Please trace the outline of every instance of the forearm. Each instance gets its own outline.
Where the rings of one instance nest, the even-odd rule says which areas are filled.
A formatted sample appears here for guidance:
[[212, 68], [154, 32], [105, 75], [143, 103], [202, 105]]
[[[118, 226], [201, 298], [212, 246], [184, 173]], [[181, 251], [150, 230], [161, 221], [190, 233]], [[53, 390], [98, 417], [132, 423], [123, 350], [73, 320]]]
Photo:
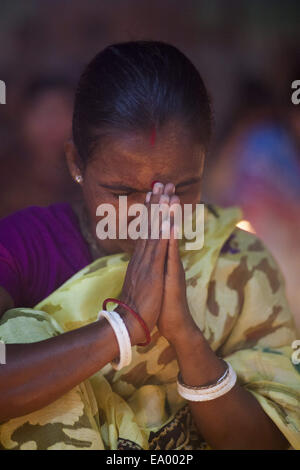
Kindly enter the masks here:
[[[203, 402], [188, 402], [196, 425], [199, 432], [210, 446], [214, 449], [283, 449], [287, 447], [287, 441], [272, 421], [265, 413], [260, 405], [252, 394], [243, 388], [236, 384], [228, 393], [214, 400]], [[172, 343], [176, 352], [183, 382], [189, 385], [200, 386], [215, 382], [224, 373], [224, 363], [214, 353], [200, 331], [184, 334]]]
[[[0, 422], [35, 411], [51, 403], [99, 370], [119, 355], [119, 347], [114, 332], [106, 320], [103, 320], [41, 342], [26, 344], [8, 344], [6, 354], [6, 365], [0, 365]], [[133, 344], [135, 340], [130, 323], [126, 321]]]

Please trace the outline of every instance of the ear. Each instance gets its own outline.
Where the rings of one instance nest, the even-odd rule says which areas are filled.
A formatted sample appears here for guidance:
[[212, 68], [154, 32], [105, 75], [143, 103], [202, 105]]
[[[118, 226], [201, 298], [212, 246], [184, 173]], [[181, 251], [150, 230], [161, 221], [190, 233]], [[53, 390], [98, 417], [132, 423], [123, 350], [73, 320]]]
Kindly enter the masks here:
[[64, 145], [64, 150], [66, 158], [68, 168], [72, 178], [74, 181], [78, 176], [82, 176], [82, 169], [80, 163], [80, 159], [76, 148], [72, 139], [67, 140]]

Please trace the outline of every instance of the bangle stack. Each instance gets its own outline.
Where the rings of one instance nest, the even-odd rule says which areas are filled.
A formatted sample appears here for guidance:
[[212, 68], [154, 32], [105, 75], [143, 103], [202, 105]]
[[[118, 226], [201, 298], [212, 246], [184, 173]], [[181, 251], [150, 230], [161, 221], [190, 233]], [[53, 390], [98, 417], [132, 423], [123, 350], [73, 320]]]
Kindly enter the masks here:
[[184, 398], [189, 401], [207, 401], [215, 399], [225, 394], [231, 390], [235, 384], [237, 379], [236, 373], [233, 369], [230, 364], [225, 361], [227, 365], [226, 371], [224, 373], [214, 384], [207, 386], [190, 386], [183, 383], [182, 378], [179, 371], [177, 382], [177, 389], [179, 394]]
[[139, 343], [138, 346], [144, 346], [148, 345], [151, 341], [151, 335], [149, 330], [146, 324], [139, 314], [134, 311], [133, 309], [123, 302], [117, 299], [111, 298], [107, 298], [103, 303], [103, 309], [99, 312], [97, 320], [104, 318], [109, 322], [113, 330], [118, 342], [119, 348], [119, 361], [115, 360], [111, 362], [112, 367], [116, 370], [120, 370], [124, 367], [128, 366], [131, 362], [132, 358], [131, 342], [129, 334], [126, 326], [124, 322], [119, 313], [113, 311], [109, 311], [105, 310], [106, 306], [108, 302], [112, 302], [116, 303], [121, 306], [135, 317], [145, 331], [146, 339], [145, 343]]
[[141, 316], [125, 303], [117, 299], [113, 298], [107, 298], [103, 303], [103, 310], [106, 310], [106, 307], [107, 303], [112, 302], [117, 304], [121, 306], [131, 314], [139, 323], [144, 330], [146, 338], [146, 341], [143, 343], [138, 343], [137, 346], [147, 346], [151, 341], [151, 335], [149, 330], [145, 322]]
[[120, 370], [131, 363], [132, 357], [131, 343], [128, 331], [124, 322], [121, 317], [118, 313], [113, 311], [109, 312], [104, 310], [101, 310], [98, 315], [98, 320], [104, 317], [110, 324], [114, 332], [118, 342], [120, 354], [119, 359], [119, 363], [115, 360], [111, 362], [112, 367], [116, 370]]

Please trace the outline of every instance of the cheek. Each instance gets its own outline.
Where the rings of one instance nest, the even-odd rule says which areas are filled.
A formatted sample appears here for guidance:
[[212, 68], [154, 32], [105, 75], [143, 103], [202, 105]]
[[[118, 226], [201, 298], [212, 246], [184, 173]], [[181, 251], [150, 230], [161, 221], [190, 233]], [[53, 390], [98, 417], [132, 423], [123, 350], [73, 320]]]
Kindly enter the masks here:
[[139, 212], [138, 211], [136, 215], [130, 215], [129, 217], [128, 212], [130, 207], [136, 204], [141, 204], [143, 205], [145, 201], [146, 193], [145, 194], [141, 193], [139, 193], [132, 196], [128, 196], [127, 199], [127, 211], [122, 209], [123, 206], [120, 207], [121, 211], [119, 215], [119, 205], [118, 200], [117, 198], [116, 205], [116, 212], [118, 219], [120, 216], [120, 221], [122, 221], [122, 223], [126, 223], [125, 221], [127, 220], [127, 225], [129, 224], [131, 220], [135, 219], [139, 214]]
[[118, 213], [118, 200], [112, 197], [110, 193], [107, 192], [95, 185], [89, 185], [85, 182], [82, 189], [84, 201], [90, 217], [94, 224], [98, 222], [102, 218], [96, 215], [97, 209], [101, 204], [111, 204], [115, 209], [117, 215]]

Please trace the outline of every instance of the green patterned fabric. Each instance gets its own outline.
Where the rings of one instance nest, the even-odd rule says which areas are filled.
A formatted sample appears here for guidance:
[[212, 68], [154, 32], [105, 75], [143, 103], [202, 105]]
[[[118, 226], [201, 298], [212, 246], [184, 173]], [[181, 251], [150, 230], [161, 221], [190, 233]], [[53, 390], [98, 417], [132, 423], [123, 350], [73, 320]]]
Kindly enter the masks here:
[[[256, 236], [235, 227], [242, 214], [238, 208], [223, 209], [215, 207], [205, 210], [205, 245], [199, 251], [185, 251], [184, 240], [180, 243], [180, 252], [186, 275], [187, 295], [191, 314], [215, 352], [230, 362], [237, 374], [239, 384], [252, 393], [267, 414], [286, 437], [292, 448], [300, 449], [300, 382], [299, 365], [294, 365], [291, 359], [293, 351], [291, 346], [296, 337], [293, 321], [284, 293], [284, 282], [273, 258]], [[176, 380], [178, 367], [174, 350], [154, 327], [151, 345], [144, 347], [134, 346], [132, 364], [117, 372], [108, 364], [88, 380], [44, 408], [0, 425], [0, 449], [209, 449], [203, 438], [197, 434], [187, 402], [177, 394]], [[117, 254], [98, 259], [78, 273], [33, 309], [20, 308], [7, 311], [0, 321], [0, 339], [6, 343], [23, 343], [40, 341], [95, 321], [104, 298], [120, 296], [129, 258], [127, 254]]]

